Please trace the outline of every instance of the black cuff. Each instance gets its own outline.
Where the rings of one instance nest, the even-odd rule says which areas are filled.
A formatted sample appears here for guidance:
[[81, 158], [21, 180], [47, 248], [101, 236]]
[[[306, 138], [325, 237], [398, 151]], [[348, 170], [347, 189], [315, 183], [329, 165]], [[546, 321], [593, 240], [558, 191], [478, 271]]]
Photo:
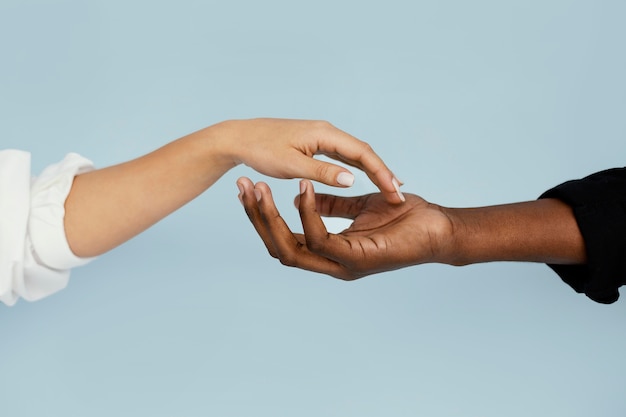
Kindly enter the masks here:
[[556, 198], [571, 206], [585, 243], [588, 261], [586, 265], [549, 265], [561, 278], [577, 292], [584, 293], [593, 300], [602, 303], [614, 303], [619, 297], [618, 287], [626, 283], [626, 168], [616, 168], [593, 174], [580, 180], [568, 181], [543, 193], [539, 198]]

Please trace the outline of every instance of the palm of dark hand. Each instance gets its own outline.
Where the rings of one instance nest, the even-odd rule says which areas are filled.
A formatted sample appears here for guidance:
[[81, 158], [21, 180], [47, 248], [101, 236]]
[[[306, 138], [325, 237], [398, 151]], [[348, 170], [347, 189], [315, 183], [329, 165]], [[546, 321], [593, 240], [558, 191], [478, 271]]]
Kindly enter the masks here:
[[[450, 224], [448, 218], [439, 210], [438, 206], [429, 203], [417, 195], [405, 194], [406, 202], [400, 205], [393, 205], [386, 202], [381, 194], [371, 194], [356, 198], [346, 199], [335, 198], [319, 202], [328, 207], [320, 207], [322, 213], [331, 213], [342, 210], [346, 216], [355, 218], [351, 226], [336, 236], [342, 238], [351, 250], [338, 252], [334, 255], [329, 253], [323, 255], [333, 258], [355, 274], [352, 279], [375, 273], [436, 260], [441, 239]], [[343, 206], [338, 209], [334, 209], [329, 204]]]

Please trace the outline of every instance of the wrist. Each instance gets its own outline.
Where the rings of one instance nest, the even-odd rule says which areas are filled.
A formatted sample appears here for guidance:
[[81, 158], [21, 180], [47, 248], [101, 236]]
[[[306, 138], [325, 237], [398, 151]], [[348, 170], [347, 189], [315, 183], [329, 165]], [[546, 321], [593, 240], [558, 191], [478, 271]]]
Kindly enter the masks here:
[[190, 135], [197, 146], [193, 150], [200, 161], [206, 166], [210, 164], [225, 172], [235, 167], [241, 163], [238, 157], [237, 148], [237, 137], [238, 121], [234, 120], [223, 121], [205, 128]]
[[264, 126], [257, 122], [263, 119], [234, 119], [221, 122], [204, 129], [206, 137], [208, 137], [215, 155], [219, 155], [220, 159], [229, 164], [231, 168], [243, 163], [247, 163], [250, 158], [251, 145], [248, 142], [250, 138], [254, 138], [260, 135]]
[[[414, 232], [418, 235], [418, 240], [415, 246], [414, 258], [412, 264], [433, 263], [454, 264], [454, 259], [457, 253], [456, 228], [456, 219], [451, 209], [428, 202], [420, 198], [418, 203], [413, 209], [417, 227]], [[414, 195], [408, 194], [407, 204], [413, 204]]]
[[469, 234], [460, 209], [438, 206], [438, 208], [448, 221], [448, 225], [440, 240], [438, 255], [438, 262], [454, 266], [462, 266], [472, 263], [469, 259], [468, 254], [466, 249], [468, 244], [467, 237]]
[[445, 208], [444, 210], [451, 223], [451, 232], [448, 249], [445, 258], [445, 263], [454, 266], [465, 266], [470, 264], [494, 261], [517, 260], [512, 258], [517, 254], [516, 245], [522, 243], [519, 239], [517, 222], [515, 218], [499, 209], [506, 206], [493, 206], [491, 207], [467, 208]]

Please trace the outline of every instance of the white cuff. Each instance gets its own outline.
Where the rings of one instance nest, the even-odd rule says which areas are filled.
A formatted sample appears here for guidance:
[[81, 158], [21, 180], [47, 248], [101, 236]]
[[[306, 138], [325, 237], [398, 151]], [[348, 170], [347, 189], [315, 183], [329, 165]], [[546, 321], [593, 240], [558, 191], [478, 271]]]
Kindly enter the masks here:
[[30, 154], [25, 151], [12, 150], [0, 150], [0, 301], [12, 306], [16, 301], [18, 296], [14, 291], [15, 286], [21, 282], [23, 275], [23, 260], [29, 209], [30, 169]]
[[28, 232], [31, 242], [33, 253], [38, 262], [49, 268], [59, 270], [65, 270], [85, 264], [95, 258], [80, 258], [73, 254], [66, 239], [64, 224], [64, 218], [65, 212], [64, 205], [73, 183], [74, 177], [79, 174], [93, 170], [93, 163], [77, 154], [71, 152], [60, 162], [46, 168], [38, 178], [34, 179], [31, 189], [31, 210], [29, 218]]

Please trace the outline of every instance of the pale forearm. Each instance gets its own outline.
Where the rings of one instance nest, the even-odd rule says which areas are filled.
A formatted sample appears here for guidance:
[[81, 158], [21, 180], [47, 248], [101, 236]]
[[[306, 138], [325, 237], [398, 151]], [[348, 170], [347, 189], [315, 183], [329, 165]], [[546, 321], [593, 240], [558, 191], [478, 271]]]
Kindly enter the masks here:
[[86, 257], [99, 255], [117, 246], [143, 231], [200, 194], [209, 187], [234, 165], [232, 160], [224, 156], [217, 142], [220, 125], [215, 125], [172, 142], [153, 152], [134, 160], [77, 176], [66, 202], [65, 226], [67, 239], [72, 250], [77, 256]]
[[567, 204], [555, 199], [542, 199], [542, 200], [488, 207], [464, 209], [443, 209], [453, 223], [453, 234], [447, 255], [448, 263], [455, 265], [463, 265], [482, 262], [499, 261], [522, 261], [558, 264], [581, 264], [586, 262], [585, 244], [571, 209]]
[[67, 239], [72, 250], [77, 256], [88, 257], [102, 254], [141, 232], [203, 192], [231, 168], [239, 164], [245, 164], [263, 174], [278, 178], [309, 178], [333, 186], [351, 186], [354, 177], [346, 168], [312, 158], [317, 154], [327, 155], [364, 170], [384, 194], [387, 201], [398, 204], [403, 198], [394, 175], [368, 145], [326, 122], [298, 120], [266, 119], [226, 121], [194, 133], [171, 143], [147, 155], [129, 162], [81, 175], [76, 178], [66, 202], [65, 226]]

